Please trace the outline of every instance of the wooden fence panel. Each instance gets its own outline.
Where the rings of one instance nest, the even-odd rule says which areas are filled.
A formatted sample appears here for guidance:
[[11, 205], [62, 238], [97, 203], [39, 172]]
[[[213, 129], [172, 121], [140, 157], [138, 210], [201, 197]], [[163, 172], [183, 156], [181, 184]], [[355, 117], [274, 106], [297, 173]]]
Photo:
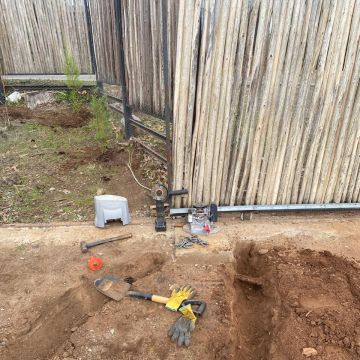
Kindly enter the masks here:
[[[163, 76], [162, 19], [163, 6], [161, 0], [122, 0], [123, 20], [124, 46], [129, 96], [129, 103], [134, 107], [155, 114], [162, 116], [164, 114], [165, 88], [165, 84]], [[167, 10], [168, 24], [167, 32], [169, 48], [169, 68], [170, 86], [169, 90], [170, 98], [172, 99], [173, 80], [175, 71], [175, 48], [176, 50], [178, 1], [174, 0], [168, 0]]]
[[358, 202], [360, 193], [360, 82], [360, 0], [341, 1], [337, 0], [271, 0], [267, 1], [227, 0], [192, 0], [180, 2], [178, 29], [178, 46], [175, 88], [173, 152], [174, 164], [174, 188], [187, 188], [190, 192], [182, 205], [180, 198], [175, 200], [175, 206], [214, 202], [222, 205], [247, 204], [268, 204]]
[[73, 55], [82, 73], [92, 73], [87, 27], [84, 6], [84, 1], [72, 0], [0, 0], [0, 44], [6, 73], [19, 74], [23, 73], [30, 74], [38, 73], [44, 74], [64, 73], [65, 47]]
[[119, 84], [119, 69], [118, 48], [117, 31], [116, 33], [114, 1], [110, 0], [105, 1], [99, 0], [89, 0], [93, 35], [96, 61], [97, 65], [97, 77], [99, 81], [111, 84]]
[[[164, 86], [162, 56], [162, 0], [121, 0], [123, 23], [123, 42], [124, 46], [127, 86], [129, 94], [129, 102], [132, 107], [162, 116], [164, 112]], [[99, 80], [111, 84], [119, 84], [118, 53], [115, 26], [114, 5], [113, 1], [90, 0], [90, 5], [92, 17], [92, 22]], [[175, 72], [178, 4], [178, 0], [168, 0], [168, 29], [167, 29], [169, 49], [170, 98], [172, 98], [173, 80]]]

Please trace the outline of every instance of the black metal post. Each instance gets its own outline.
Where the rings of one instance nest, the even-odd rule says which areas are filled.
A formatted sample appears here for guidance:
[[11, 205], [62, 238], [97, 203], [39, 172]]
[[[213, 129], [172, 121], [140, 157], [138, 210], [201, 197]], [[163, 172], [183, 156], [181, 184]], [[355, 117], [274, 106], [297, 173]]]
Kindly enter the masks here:
[[96, 76], [97, 79], [97, 68], [95, 52], [93, 36], [92, 25], [90, 9], [88, 0], [84, 0], [85, 14], [88, 32], [88, 36], [90, 55], [91, 63], [92, 67], [92, 71]]
[[3, 80], [1, 76], [1, 73], [0, 76], [0, 105], [4, 105], [5, 103], [5, 90], [3, 84]]
[[165, 95], [165, 112], [166, 134], [167, 161], [168, 184], [168, 188], [172, 191], [173, 181], [172, 155], [171, 129], [172, 117], [170, 106], [170, 98], [169, 89], [171, 85], [169, 77], [169, 67], [168, 44], [168, 35], [167, 30], [168, 26], [167, 15], [167, 10], [168, 0], [162, 0], [162, 33], [163, 49], [162, 53], [163, 61], [163, 71]]
[[4, 75], [4, 67], [2, 54], [1, 47], [0, 50], [0, 105], [4, 105], [5, 103], [5, 92], [3, 80], [2, 75]]
[[128, 140], [132, 135], [132, 129], [130, 121], [131, 117], [131, 110], [128, 103], [128, 96], [126, 84], [125, 67], [125, 60], [123, 42], [122, 20], [121, 5], [121, 0], [114, 0], [115, 16], [116, 28], [118, 40], [119, 67], [120, 80], [120, 84], [122, 95], [123, 110], [124, 114], [125, 128], [125, 136]]

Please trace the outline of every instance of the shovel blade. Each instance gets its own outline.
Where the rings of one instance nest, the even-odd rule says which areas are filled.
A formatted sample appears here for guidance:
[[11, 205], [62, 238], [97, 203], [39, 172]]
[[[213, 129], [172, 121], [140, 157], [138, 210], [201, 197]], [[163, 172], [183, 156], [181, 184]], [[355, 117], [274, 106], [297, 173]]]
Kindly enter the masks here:
[[114, 300], [119, 301], [124, 298], [127, 294], [129, 290], [131, 285], [127, 282], [120, 278], [113, 276], [109, 275], [95, 280], [94, 284], [97, 290], [108, 297]]

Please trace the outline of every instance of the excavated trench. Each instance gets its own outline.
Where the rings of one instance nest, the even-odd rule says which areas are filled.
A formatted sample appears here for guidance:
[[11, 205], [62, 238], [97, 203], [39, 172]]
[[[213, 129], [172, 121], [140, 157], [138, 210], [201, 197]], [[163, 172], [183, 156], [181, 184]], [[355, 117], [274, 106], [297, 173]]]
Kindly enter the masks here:
[[297, 360], [304, 359], [303, 351], [315, 352], [321, 359], [360, 359], [360, 332], [358, 326], [360, 319], [360, 281], [358, 264], [333, 255], [327, 251], [321, 252], [284, 248], [260, 249], [249, 243], [240, 243], [234, 251], [235, 263], [232, 339], [234, 346], [234, 358], [242, 360], [288, 359]]
[[[109, 299], [100, 293], [94, 290], [93, 280], [84, 276], [79, 285], [68, 290], [62, 295], [41, 306], [39, 310], [39, 316], [31, 322], [26, 322], [22, 331], [7, 344], [6, 348], [0, 348], [0, 359], [13, 360], [26, 359], [33, 360], [52, 359], [54, 355], [63, 344], [68, 344], [73, 347], [70, 340], [71, 336], [84, 324], [93, 316], [100, 316], [101, 310]], [[113, 267], [114, 274], [124, 274], [131, 273], [134, 277], [134, 281], [145, 278], [150, 274], [160, 271], [165, 262], [166, 256], [160, 253], [155, 252], [138, 256], [139, 267], [136, 263], [121, 263]]]
[[87, 279], [83, 279], [80, 285], [65, 292], [61, 297], [56, 299], [48, 304], [42, 309], [40, 317], [32, 324], [25, 335], [21, 336], [9, 346], [8, 350], [5, 356], [7, 360], [18, 360], [19, 358], [28, 359], [47, 359], [61, 343], [68, 339], [73, 329], [84, 323], [89, 318], [89, 314], [93, 313], [100, 309], [107, 300], [99, 293], [93, 291], [92, 284]]
[[[304, 360], [303, 350], [309, 348], [316, 352], [319, 359], [355, 360], [360, 358], [360, 285], [359, 264], [325, 252], [276, 247], [262, 248], [257, 245], [241, 242], [234, 249], [234, 267], [222, 265], [177, 264], [169, 261], [161, 252], [139, 255], [135, 261], [120, 263], [111, 270], [122, 276], [130, 274], [140, 281], [139, 286], [143, 289], [165, 289], [175, 279], [182, 281], [193, 281], [197, 275], [200, 292], [210, 306], [196, 331], [191, 349], [179, 349], [164, 337], [174, 316], [151, 304], [128, 300], [114, 305], [107, 318], [103, 316], [104, 304], [108, 300], [94, 290], [92, 281], [84, 278], [80, 285], [69, 290], [40, 309], [40, 315], [22, 335], [14, 339], [0, 355], [6, 360], [25, 359], [66, 359], [65, 353], [71, 353], [77, 358], [87, 352], [89, 344], [109, 352], [109, 359], [135, 358], [168, 359], [175, 350], [181, 355], [193, 354], [195, 359], [201, 353], [210, 359], [271, 360]], [[157, 326], [157, 332], [147, 330], [147, 326]], [[108, 326], [113, 326], [114, 336], [110, 332]], [[216, 332], [209, 336], [212, 328]], [[113, 322], [115, 312], [119, 313]]]

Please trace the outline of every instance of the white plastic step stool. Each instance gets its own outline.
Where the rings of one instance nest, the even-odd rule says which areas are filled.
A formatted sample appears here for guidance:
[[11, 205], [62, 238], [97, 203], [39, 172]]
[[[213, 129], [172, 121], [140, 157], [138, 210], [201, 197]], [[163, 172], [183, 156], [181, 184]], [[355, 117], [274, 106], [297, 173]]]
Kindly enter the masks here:
[[112, 195], [100, 195], [94, 197], [95, 209], [95, 226], [98, 227], [104, 228], [107, 221], [110, 220], [121, 220], [124, 226], [131, 222], [128, 206], [128, 200], [124, 197]]

